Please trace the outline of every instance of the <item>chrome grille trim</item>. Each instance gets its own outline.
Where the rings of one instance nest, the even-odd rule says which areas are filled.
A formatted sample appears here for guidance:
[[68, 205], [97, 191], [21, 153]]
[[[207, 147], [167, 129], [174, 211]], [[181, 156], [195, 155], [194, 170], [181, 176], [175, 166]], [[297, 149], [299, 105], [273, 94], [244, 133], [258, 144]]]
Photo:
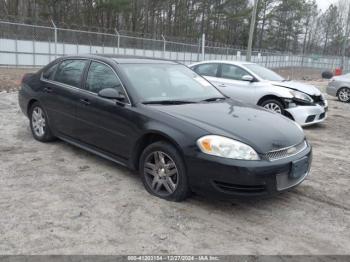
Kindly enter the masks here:
[[297, 145], [290, 147], [277, 150], [268, 152], [268, 153], [262, 155], [262, 159], [269, 161], [274, 161], [282, 159], [293, 156], [303, 151], [307, 148], [307, 142], [304, 140], [303, 142]]

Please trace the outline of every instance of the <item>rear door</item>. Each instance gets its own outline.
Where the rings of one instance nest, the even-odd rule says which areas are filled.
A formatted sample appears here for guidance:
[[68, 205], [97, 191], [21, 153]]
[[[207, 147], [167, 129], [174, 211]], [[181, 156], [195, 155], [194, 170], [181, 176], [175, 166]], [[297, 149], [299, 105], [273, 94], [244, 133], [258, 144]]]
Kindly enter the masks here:
[[88, 61], [83, 59], [67, 59], [49, 69], [47, 72], [44, 72], [41, 79], [43, 84], [43, 96], [42, 103], [48, 114], [49, 122], [53, 126], [54, 130], [67, 136], [73, 136], [76, 125], [76, 112], [78, 100], [78, 90], [81, 86], [83, 74]]
[[79, 104], [77, 110], [77, 115], [79, 123], [76, 136], [82, 141], [99, 149], [117, 156], [126, 160], [130, 155], [131, 151], [130, 142], [131, 137], [135, 137], [136, 125], [133, 120], [130, 101], [123, 103], [110, 99], [103, 98], [97, 95], [100, 91], [106, 88], [114, 88], [128, 97], [124, 88], [119, 78], [114, 70], [110, 65], [97, 61], [92, 61], [86, 76], [84, 88], [79, 93]]

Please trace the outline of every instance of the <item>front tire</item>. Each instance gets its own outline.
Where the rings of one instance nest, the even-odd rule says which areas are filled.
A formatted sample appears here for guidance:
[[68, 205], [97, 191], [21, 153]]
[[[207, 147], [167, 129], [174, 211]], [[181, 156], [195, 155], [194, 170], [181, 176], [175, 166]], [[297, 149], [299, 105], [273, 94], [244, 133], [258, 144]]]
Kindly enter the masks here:
[[145, 149], [141, 155], [139, 165], [139, 171], [141, 175], [144, 186], [149, 193], [160, 198], [170, 201], [180, 202], [186, 199], [190, 193], [185, 165], [181, 156], [174, 146], [166, 142], [157, 142], [150, 145]]
[[50, 127], [49, 127], [47, 115], [45, 111], [41, 105], [37, 102], [35, 102], [31, 107], [29, 112], [30, 126], [33, 136], [35, 139], [41, 142], [49, 142], [54, 140], [55, 138], [52, 134]]
[[344, 87], [340, 89], [337, 94], [338, 100], [342, 102], [350, 102], [350, 89], [346, 87]]
[[284, 108], [283, 104], [279, 101], [275, 99], [268, 99], [264, 101], [259, 105], [262, 107], [263, 107], [268, 110], [273, 112], [278, 113], [283, 115], [284, 113]]

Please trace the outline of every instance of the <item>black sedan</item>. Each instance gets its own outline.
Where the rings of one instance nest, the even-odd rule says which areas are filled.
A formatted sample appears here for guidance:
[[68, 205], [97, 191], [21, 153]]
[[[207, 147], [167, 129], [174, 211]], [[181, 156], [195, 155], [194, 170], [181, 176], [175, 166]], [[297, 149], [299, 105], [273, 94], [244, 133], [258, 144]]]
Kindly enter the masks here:
[[19, 103], [23, 113], [28, 116], [33, 136], [37, 141], [46, 142], [58, 138], [105, 158], [139, 171], [145, 187], [151, 194], [168, 200], [179, 201], [183, 200], [192, 192], [220, 197], [253, 196], [262, 196], [274, 194], [291, 188], [301, 183], [309, 173], [312, 151], [300, 126], [280, 115], [258, 108], [251, 107], [225, 97], [206, 80], [183, 65], [171, 61], [124, 57], [100, 56], [76, 56], [59, 58], [34, 74], [27, 74], [23, 78], [19, 95]]

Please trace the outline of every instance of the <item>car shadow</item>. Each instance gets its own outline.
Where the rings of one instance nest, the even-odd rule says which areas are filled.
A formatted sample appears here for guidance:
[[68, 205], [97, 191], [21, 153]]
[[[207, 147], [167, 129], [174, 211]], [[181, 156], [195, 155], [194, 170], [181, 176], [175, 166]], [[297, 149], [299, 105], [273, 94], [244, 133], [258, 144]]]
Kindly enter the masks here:
[[204, 195], [201, 195], [193, 193], [191, 197], [192, 201], [198, 202], [202, 205], [212, 206], [214, 208], [220, 206], [233, 206], [231, 207], [240, 206], [258, 206], [262, 207], [265, 206], [269, 206], [273, 203], [282, 202], [287, 200], [294, 195], [298, 191], [295, 189], [289, 191], [278, 194], [271, 196], [249, 197], [244, 197], [224, 199], [214, 198], [208, 197]]
[[326, 129], [326, 125], [325, 125], [322, 123], [318, 123], [313, 125], [303, 127], [304, 130], [314, 130], [318, 129], [316, 130], [322, 129]]
[[50, 143], [56, 144], [59, 146], [63, 146], [66, 148], [63, 150], [67, 151], [68, 150], [75, 155], [78, 155], [84, 158], [86, 158], [87, 162], [90, 162], [89, 159], [93, 160], [93, 161], [98, 163], [100, 165], [104, 166], [108, 168], [117, 168], [120, 173], [123, 174], [131, 175], [136, 177], [139, 175], [135, 172], [134, 172], [125, 166], [104, 158], [100, 156], [85, 150], [69, 143], [59, 139], [58, 139]]
[[[189, 198], [182, 203], [175, 203], [176, 206], [194, 206], [203, 210], [207, 210], [209, 212], [215, 211], [226, 212], [230, 212], [239, 210], [243, 212], [252, 208], [258, 209], [271, 207], [271, 205], [276, 206], [283, 206], [286, 201], [288, 202], [295, 194], [294, 189], [293, 190], [269, 197], [244, 198], [226, 199], [218, 199], [203, 195], [192, 193]], [[97, 164], [107, 168], [105, 170], [115, 169], [117, 173], [113, 175], [126, 177], [132, 183], [137, 183], [139, 188], [143, 187], [141, 179], [137, 171], [130, 170], [126, 167], [84, 150], [61, 140], [57, 140], [50, 143], [59, 147], [64, 147], [63, 150], [70, 154], [77, 155], [91, 165]], [[146, 193], [150, 200], [159, 201], [156, 197]]]

